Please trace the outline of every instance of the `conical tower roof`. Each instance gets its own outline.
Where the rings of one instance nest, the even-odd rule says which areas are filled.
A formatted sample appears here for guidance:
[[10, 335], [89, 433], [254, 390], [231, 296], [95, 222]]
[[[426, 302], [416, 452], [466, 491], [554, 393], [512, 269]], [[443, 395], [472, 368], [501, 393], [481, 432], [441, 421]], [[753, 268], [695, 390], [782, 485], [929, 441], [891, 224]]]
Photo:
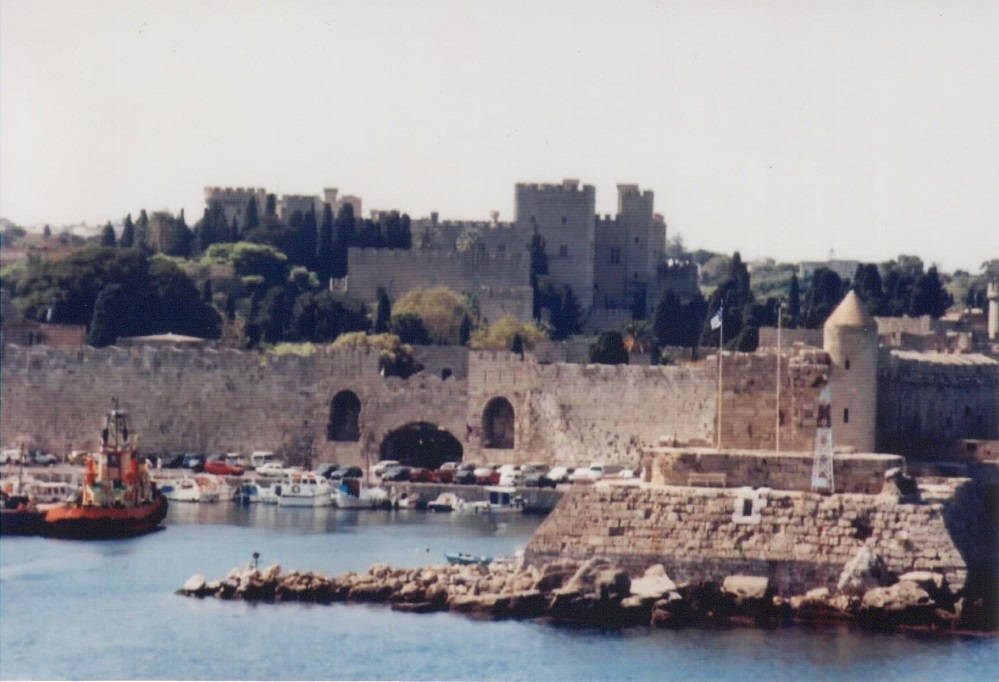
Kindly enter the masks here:
[[877, 333], [877, 324], [868, 312], [854, 290], [851, 289], [825, 322], [824, 326], [825, 330], [832, 327], [858, 327], [873, 333]]

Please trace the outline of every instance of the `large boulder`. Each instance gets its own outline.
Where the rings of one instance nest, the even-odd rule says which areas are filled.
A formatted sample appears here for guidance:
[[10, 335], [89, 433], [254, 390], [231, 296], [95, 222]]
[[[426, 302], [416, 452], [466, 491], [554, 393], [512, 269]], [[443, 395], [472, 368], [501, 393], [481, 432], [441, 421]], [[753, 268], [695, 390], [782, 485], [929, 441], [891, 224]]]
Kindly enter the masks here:
[[889, 585], [894, 581], [882, 557], [874, 552], [870, 547], [864, 545], [858, 549], [853, 558], [848, 561], [840, 575], [837, 585], [839, 591], [844, 594], [852, 596], [862, 596], [871, 589]]
[[547, 564], [543, 567], [540, 575], [532, 586], [532, 589], [542, 592], [550, 592], [562, 588], [566, 582], [570, 580], [575, 574], [579, 568], [578, 562], [567, 560]]
[[186, 581], [180, 592], [187, 595], [192, 596], [202, 597], [208, 594], [206, 578], [203, 574], [196, 574]]
[[777, 620], [774, 602], [774, 590], [768, 578], [755, 576], [733, 575], [725, 578], [721, 587], [721, 601], [724, 606], [724, 615], [731, 617], [752, 618], [755, 624], [763, 626], [776, 624]]
[[677, 589], [676, 585], [668, 576], [664, 567], [659, 563], [646, 569], [642, 577], [631, 580], [630, 589], [631, 595], [643, 600], [650, 599], [657, 601]]
[[865, 593], [856, 614], [858, 624], [865, 629], [878, 631], [891, 632], [902, 626], [928, 626], [934, 624], [936, 617], [936, 607], [928, 592], [912, 581], [903, 581], [888, 587], [877, 587]]

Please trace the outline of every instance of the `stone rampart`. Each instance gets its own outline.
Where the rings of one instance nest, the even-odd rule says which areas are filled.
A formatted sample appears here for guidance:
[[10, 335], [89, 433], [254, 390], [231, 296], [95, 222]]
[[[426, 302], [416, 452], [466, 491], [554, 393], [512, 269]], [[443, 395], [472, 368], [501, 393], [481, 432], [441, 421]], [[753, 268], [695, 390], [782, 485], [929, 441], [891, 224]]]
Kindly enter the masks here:
[[649, 566], [661, 563], [676, 582], [706, 580], [721, 583], [729, 574], [767, 576], [782, 595], [799, 594], [816, 587], [835, 587], [843, 567], [864, 545], [882, 557], [892, 573], [922, 570], [941, 572], [955, 590], [964, 585], [970, 571], [995, 574], [996, 524], [984, 511], [984, 493], [979, 485], [965, 479], [954, 479], [947, 487], [934, 485], [934, 497], [924, 490], [923, 503], [904, 503], [891, 495], [827, 494], [793, 491], [697, 488], [666, 486], [574, 486], [537, 530], [525, 550], [525, 561], [535, 566], [559, 559], [585, 560], [595, 556], [605, 557], [638, 575]]
[[878, 369], [878, 412], [877, 449], [882, 452], [893, 452], [921, 458], [946, 457], [954, 442], [961, 439], [999, 440], [999, 362], [978, 354], [959, 355], [882, 350]]
[[[712, 449], [656, 447], [649, 450], [642, 470], [648, 468], [652, 484], [677, 486], [698, 485], [698, 481], [709, 482], [718, 487], [738, 488], [744, 486], [805, 491], [810, 489], [815, 454], [808, 452], [789, 452], [730, 450], [717, 451]], [[879, 494], [883, 488], [886, 472], [894, 468], [905, 469], [905, 460], [900, 455], [858, 454], [838, 454], [834, 456], [834, 483], [836, 492]]]
[[384, 287], [393, 301], [408, 291], [438, 287], [446, 287], [456, 292], [478, 292], [481, 286], [499, 289], [512, 289], [529, 286], [530, 264], [526, 248], [502, 255], [492, 255], [471, 250], [467, 251], [372, 249], [350, 248], [349, 253], [349, 274], [347, 294], [352, 298], [364, 301], [375, 301], [379, 287]]

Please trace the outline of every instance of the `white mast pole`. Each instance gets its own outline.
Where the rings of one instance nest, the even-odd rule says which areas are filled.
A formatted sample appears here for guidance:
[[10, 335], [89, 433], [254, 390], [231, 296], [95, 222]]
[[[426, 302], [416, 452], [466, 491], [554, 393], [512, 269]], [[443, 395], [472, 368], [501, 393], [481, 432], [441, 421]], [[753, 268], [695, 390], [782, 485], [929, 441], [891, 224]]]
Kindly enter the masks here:
[[781, 341], [782, 319], [782, 301], [778, 300], [778, 323], [777, 346], [776, 393], [776, 413], [775, 417], [776, 421], [775, 427], [776, 452], [780, 452], [780, 429], [781, 425], [780, 414], [781, 380], [781, 350], [782, 346]]
[[717, 420], [716, 449], [720, 451], [721, 441], [722, 417], [722, 347], [724, 335], [724, 317], [723, 306], [719, 306], [719, 319], [720, 323], [719, 334], [718, 367], [718, 375]]

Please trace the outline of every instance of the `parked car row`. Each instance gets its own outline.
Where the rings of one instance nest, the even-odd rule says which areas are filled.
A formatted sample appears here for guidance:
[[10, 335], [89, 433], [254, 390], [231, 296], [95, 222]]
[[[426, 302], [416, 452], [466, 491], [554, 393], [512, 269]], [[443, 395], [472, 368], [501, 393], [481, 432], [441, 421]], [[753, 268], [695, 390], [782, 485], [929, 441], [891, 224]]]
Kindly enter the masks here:
[[50, 453], [45, 453], [36, 449], [31, 449], [24, 452], [18, 449], [0, 449], [0, 464], [23, 464], [29, 466], [53, 466], [59, 463], [59, 458]]

